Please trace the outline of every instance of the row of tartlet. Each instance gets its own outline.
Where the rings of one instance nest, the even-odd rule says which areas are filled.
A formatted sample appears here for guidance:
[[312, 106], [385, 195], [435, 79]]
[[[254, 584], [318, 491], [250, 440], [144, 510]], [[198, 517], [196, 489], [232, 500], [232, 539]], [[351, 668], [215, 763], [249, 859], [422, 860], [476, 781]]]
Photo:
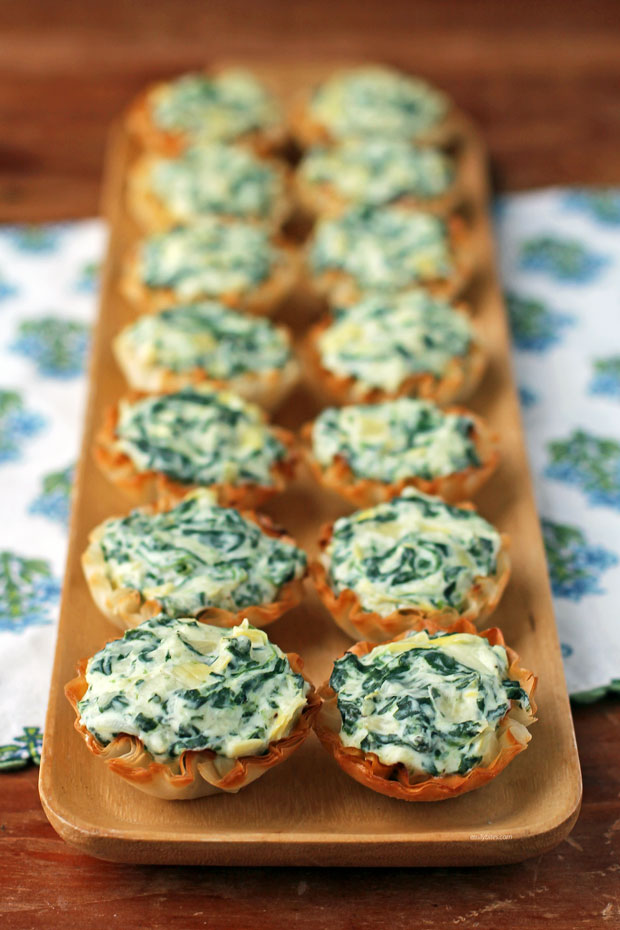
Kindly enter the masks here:
[[[285, 756], [307, 733], [310, 719], [318, 714], [315, 724], [322, 741], [348, 773], [384, 793], [411, 799], [433, 799], [449, 796], [478, 786], [502, 769], [514, 754], [525, 746], [529, 737], [523, 724], [530, 722], [535, 708], [531, 699], [533, 680], [531, 674], [519, 669], [515, 657], [505, 649], [498, 630], [478, 635], [468, 619], [484, 616], [496, 605], [508, 575], [505, 543], [490, 525], [466, 508], [454, 508], [404, 488], [416, 480], [380, 481], [364, 478], [356, 483], [341, 469], [342, 456], [324, 466], [314, 460], [315, 471], [323, 482], [352, 497], [350, 486], [357, 485], [358, 501], [367, 504], [371, 492], [383, 499], [396, 494], [395, 502], [379, 506], [417, 510], [449, 515], [449, 519], [477, 523], [483, 539], [491, 536], [492, 555], [486, 577], [475, 576], [467, 590], [462, 609], [452, 611], [423, 611], [393, 610], [392, 624], [385, 622], [386, 612], [365, 610], [357, 596], [347, 588], [338, 592], [328, 578], [329, 561], [318, 562], [313, 572], [319, 591], [338, 621], [358, 637], [365, 629], [375, 640], [414, 626], [433, 631], [451, 626], [450, 640], [439, 637], [423, 633], [407, 636], [397, 646], [388, 644], [376, 658], [377, 663], [391, 662], [393, 651], [402, 665], [404, 653], [415, 665], [420, 655], [434, 667], [434, 674], [445, 675], [444, 667], [455, 648], [459, 655], [487, 649], [486, 661], [495, 667], [496, 686], [507, 682], [503, 695], [511, 695], [507, 701], [489, 697], [493, 727], [486, 721], [484, 733], [484, 759], [473, 763], [467, 771], [432, 772], [437, 760], [429, 762], [425, 771], [417, 771], [399, 761], [381, 760], [382, 750], [374, 746], [366, 751], [351, 743], [345, 745], [342, 738], [347, 730], [359, 729], [356, 719], [349, 720], [333, 689], [326, 685], [322, 690], [323, 700], [320, 709], [312, 688], [304, 686], [306, 697], [290, 720], [291, 730], [279, 740], [270, 740], [267, 755], [264, 751], [253, 757], [236, 757], [225, 764], [211, 749], [197, 752], [186, 750], [175, 761], [174, 772], [145, 749], [145, 730], [142, 740], [127, 736], [130, 744], [119, 757], [116, 736], [105, 745], [85, 726], [83, 714], [79, 724], [91, 748], [105, 756], [113, 769], [147, 790], [166, 784], [165, 796], [194, 796], [198, 788], [204, 793], [205, 785], [234, 790]], [[372, 336], [383, 330], [384, 335], [390, 335], [389, 316], [392, 303], [398, 303], [405, 314], [399, 320], [411, 317], [411, 302], [429, 304], [436, 320], [441, 313], [451, 315], [455, 310], [437, 297], [451, 296], [461, 291], [472, 268], [472, 255], [467, 243], [467, 233], [461, 221], [453, 218], [446, 220], [417, 212], [419, 201], [408, 195], [396, 206], [369, 204], [349, 209], [333, 195], [339, 185], [327, 185], [327, 197], [312, 199], [312, 190], [308, 193], [308, 175], [322, 179], [313, 192], [326, 194], [324, 178], [330, 164], [367, 167], [370, 155], [350, 127], [350, 110], [345, 106], [347, 129], [342, 133], [333, 117], [335, 101], [349, 100], [346, 75], [340, 75], [324, 85], [297, 108], [293, 124], [301, 141], [328, 143], [330, 151], [309, 153], [293, 184], [305, 208], [328, 217], [318, 223], [308, 255], [311, 281], [315, 289], [341, 306], [332, 319], [323, 322], [310, 340], [309, 356], [327, 389], [337, 401], [360, 399], [375, 400], [400, 394], [413, 393], [445, 402], [470, 391], [480, 377], [482, 356], [471, 333], [463, 341], [466, 348], [457, 358], [460, 363], [445, 366], [448, 370], [443, 378], [435, 372], [409, 372], [390, 390], [374, 385], [366, 395], [358, 386], [364, 380], [333, 368], [334, 350], [337, 358], [338, 336], [333, 337], [333, 330], [343, 326], [339, 344], [350, 345], [350, 332], [359, 330], [369, 316]], [[274, 241], [272, 234], [287, 214], [285, 190], [290, 184], [284, 171], [274, 167], [275, 176], [281, 179], [280, 196], [274, 197], [269, 233], [260, 224], [237, 220], [225, 215], [192, 219], [192, 225], [156, 233], [143, 240], [128, 265], [123, 284], [124, 293], [142, 311], [152, 311], [174, 302], [211, 298], [253, 313], [271, 313], [293, 285], [296, 262], [291, 251]], [[165, 85], [148, 92], [131, 111], [130, 125], [152, 151], [142, 159], [129, 187], [135, 216], [145, 222], [151, 219], [156, 229], [164, 229], [180, 219], [154, 195], [154, 187], [144, 179], [153, 174], [158, 152], [188, 161], [197, 159], [193, 145], [200, 140], [188, 138], [192, 133], [171, 131], [170, 124], [157, 127], [157, 111], [166, 112], [166, 89]], [[403, 140], [409, 148], [416, 137], [425, 143], [453, 138], [455, 121], [445, 98], [415, 82], [411, 82], [414, 97], [427, 103], [419, 108], [423, 116], [420, 126]], [[135, 479], [139, 471], [125, 449], [119, 460], [119, 450], [111, 448], [117, 439], [115, 432], [122, 412], [119, 407], [99, 437], [99, 459], [114, 481], [127, 476], [127, 460], [131, 479]], [[255, 100], [256, 109], [265, 114], [266, 126], [249, 126], [236, 134], [262, 156], [275, 151], [283, 139], [273, 120], [273, 111], [263, 100], [260, 104]], [[235, 254], [236, 268], [225, 267], [226, 288], [214, 289], [212, 273], [205, 275], [195, 260], [207, 250], [213, 249], [220, 267], [222, 243]], [[248, 614], [260, 623], [273, 619], [273, 606], [278, 603], [276, 592], [270, 605], [252, 604], [224, 618], [221, 609], [197, 611], [193, 614], [223, 623], [236, 622]], [[142, 619], [145, 605], [147, 617], [160, 611], [163, 603], [152, 597], [151, 603], [133, 587], [120, 591], [124, 614], [133, 621]], [[490, 462], [496, 454], [483, 424], [470, 414], [469, 429], [486, 450], [473, 470], [480, 478], [491, 470]], [[359, 74], [362, 83], [380, 85], [387, 80], [388, 89], [393, 89], [393, 82], [407, 97], [408, 79], [376, 69], [369, 69]], [[451, 500], [458, 499], [460, 487], [471, 491], [478, 480], [468, 471], [470, 485], [459, 474], [445, 475], [444, 491]], [[110, 578], [102, 568], [100, 550], [93, 583], [92, 550], [89, 581], [98, 603], [103, 604], [100, 589], [110, 585]], [[164, 517], [179, 508], [192, 508], [196, 500], [205, 500], [202, 492], [191, 494], [170, 510], [169, 494], [180, 489], [171, 487], [169, 480], [162, 490], [162, 496], [168, 495], [167, 505], [160, 501]], [[385, 297], [386, 283], [394, 281], [392, 292], [422, 284], [428, 289], [414, 297]], [[376, 655], [372, 645], [362, 643], [351, 652], [359, 657], [354, 667], [368, 662], [370, 671]], [[243, 650], [252, 652], [255, 633], [248, 633], [247, 627], [237, 625], [229, 635], [243, 643]], [[78, 684], [72, 683], [68, 692], [75, 703], [88, 704], [86, 680], [82, 674]], [[382, 262], [370, 268], [367, 259], [368, 250], [376, 246], [378, 240], [388, 243]], [[156, 399], [125, 400], [124, 412], [139, 404], [158, 403], [163, 409], [172, 402], [169, 397]], [[325, 346], [325, 330], [332, 336], [332, 370], [322, 364], [326, 354], [316, 350]], [[430, 159], [420, 151], [420, 159], [430, 164], [435, 173], [445, 168], [443, 152]], [[349, 672], [347, 677], [341, 669], [344, 695], [347, 686], [363, 690], [366, 685]], [[266, 537], [274, 533], [262, 517], [249, 517]], [[346, 523], [346, 517], [327, 533], [324, 550], [334, 543], [333, 537]], [[182, 275], [178, 257], [190, 254], [191, 275]], [[215, 393], [213, 384], [189, 390], [206, 397]], [[379, 287], [385, 292], [379, 302], [367, 296], [367, 289]], [[289, 659], [288, 673], [300, 676], [297, 658]], [[126, 372], [135, 368], [117, 347], [117, 353]], [[384, 156], [399, 157], [398, 145], [384, 147]], [[203, 373], [188, 381], [216, 381]], [[189, 112], [196, 87], [190, 85], [183, 90], [190, 93]], [[220, 496], [228, 483], [213, 482]], [[455, 182], [442, 205], [451, 204], [450, 192], [455, 195]], [[180, 794], [170, 788], [178, 777], [185, 782], [177, 784]], [[354, 571], [357, 567], [354, 547], [350, 553]], [[447, 416], [466, 417], [468, 412], [456, 411]], [[312, 441], [313, 427], [306, 429], [305, 438]], [[376, 520], [380, 524], [386, 515], [378, 509]], [[212, 156], [227, 157], [222, 148]], [[440, 479], [431, 488], [438, 491], [442, 486]], [[389, 123], [389, 114], [384, 106], [382, 113]], [[283, 597], [281, 602], [290, 605], [290, 597]], [[469, 667], [472, 674], [480, 657]], [[225, 74], [210, 82], [225, 81]], [[344, 656], [342, 668], [351, 664]], [[218, 644], [220, 648], [223, 634], [220, 629]], [[175, 161], [168, 159], [168, 172]], [[145, 622], [158, 625], [158, 618]], [[293, 588], [300, 579], [301, 574], [293, 580]], [[290, 450], [290, 439], [282, 443]], [[140, 514], [137, 519], [148, 519], [148, 515]], [[157, 520], [163, 514], [153, 514], [152, 519]], [[360, 615], [363, 621], [356, 625], [355, 620]], [[185, 618], [177, 623], [193, 623]], [[355, 524], [358, 514], [348, 521]], [[154, 630], [143, 630], [152, 637]], [[169, 100], [167, 111], [169, 119], [171, 109]], [[200, 778], [195, 775], [201, 765]], [[411, 695], [401, 698], [410, 702]], [[237, 504], [242, 497], [232, 498]], [[246, 515], [238, 516], [247, 523]], [[172, 526], [179, 521], [173, 516]], [[262, 640], [257, 648], [266, 646]], [[204, 776], [207, 768], [211, 777]], [[438, 200], [433, 206], [441, 208]], [[183, 389], [175, 397], [184, 395]], [[436, 411], [440, 418], [446, 415]], [[259, 284], [255, 279], [260, 272]], [[346, 547], [346, 539], [340, 541]]]

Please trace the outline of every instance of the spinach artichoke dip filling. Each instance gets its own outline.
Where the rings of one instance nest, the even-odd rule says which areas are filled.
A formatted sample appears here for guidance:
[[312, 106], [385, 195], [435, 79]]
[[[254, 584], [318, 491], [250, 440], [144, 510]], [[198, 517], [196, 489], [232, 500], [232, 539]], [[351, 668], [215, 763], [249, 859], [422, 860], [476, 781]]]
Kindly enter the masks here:
[[267, 280], [281, 259], [281, 253], [271, 244], [268, 232], [261, 227], [241, 222], [227, 222], [214, 216], [204, 216], [191, 226], [177, 227], [169, 231], [149, 236], [142, 243], [139, 260], [141, 279], [148, 287], [169, 289], [181, 300], [191, 300], [204, 296], [216, 296], [227, 293], [246, 292]]
[[276, 101], [250, 73], [240, 70], [228, 70], [212, 77], [204, 73], [188, 74], [158, 87], [152, 93], [152, 119], [157, 126], [166, 131], [187, 133], [194, 141], [221, 141], [232, 140], [254, 130], [270, 127], [278, 123], [281, 117], [280, 109]]
[[491, 524], [475, 512], [446, 504], [438, 498], [408, 488], [392, 500], [338, 519], [333, 525], [333, 534], [321, 558], [336, 594], [351, 588], [357, 595], [363, 610], [386, 616], [398, 610], [417, 609], [436, 611], [448, 609], [460, 610], [466, 606], [468, 593], [476, 578], [493, 575], [497, 569], [497, 558], [501, 545], [500, 535]]
[[314, 148], [306, 155], [298, 169], [301, 179], [312, 185], [328, 185], [347, 202], [377, 206], [386, 204], [405, 196], [410, 196], [422, 199], [436, 197], [445, 193], [454, 182], [455, 172], [452, 160], [438, 149], [416, 147], [404, 141], [378, 137], [365, 139], [350, 139], [333, 148]]
[[273, 484], [272, 467], [287, 455], [287, 449], [269, 427], [260, 408], [227, 391], [218, 391], [203, 384], [174, 393], [147, 397], [136, 402], [120, 401], [115, 447], [126, 454], [139, 472], [156, 471], [184, 484], [250, 483], [268, 486]]
[[274, 325], [267, 319], [240, 314], [216, 302], [203, 302], [198, 304], [173, 306], [156, 314], [145, 314], [124, 330], [120, 338], [131, 350], [132, 355], [144, 366], [165, 368], [174, 372], [181, 372], [199, 368], [207, 372], [211, 378], [224, 380], [247, 373], [282, 369], [292, 358], [290, 339], [285, 329]]
[[276, 201], [283, 193], [282, 178], [272, 166], [256, 157], [248, 150], [230, 145], [211, 144], [191, 148], [176, 159], [159, 158], [153, 161], [149, 176], [151, 189], [178, 219], [192, 220], [199, 214], [210, 213], [247, 218], [267, 219]]
[[354, 379], [368, 388], [395, 391], [409, 377], [425, 373], [441, 378], [452, 358], [467, 356], [473, 339], [473, 329], [466, 315], [453, 309], [448, 302], [418, 289], [395, 296], [369, 295], [350, 307], [337, 312], [334, 321], [317, 338], [322, 367], [342, 377]]
[[530, 710], [529, 698], [518, 682], [507, 677], [509, 663], [505, 648], [499, 645], [492, 646], [485, 638], [463, 633], [430, 635], [424, 631], [411, 633], [403, 640], [378, 646], [362, 658], [348, 652], [335, 662], [329, 685], [337, 692], [337, 703], [342, 719], [341, 739], [343, 744], [376, 754], [381, 762], [387, 765], [402, 763], [411, 774], [425, 773], [434, 776], [456, 774], [465, 775], [477, 766], [490, 764], [499, 752], [497, 732], [499, 724], [515, 701], [525, 712]]
[[324, 219], [318, 223], [309, 253], [310, 264], [314, 273], [341, 272], [350, 276], [361, 289], [393, 292], [406, 289], [418, 282], [447, 278], [455, 271], [447, 226], [443, 219], [423, 212], [413, 211], [397, 206], [372, 207], [368, 206], [354, 206], [334, 219]]
[[324, 467], [328, 467], [337, 456], [346, 461], [355, 477], [390, 482], [414, 476], [427, 479], [453, 474], [469, 467], [481, 465], [472, 435], [474, 426], [471, 418], [463, 414], [446, 413], [430, 402], [408, 398], [402, 398], [377, 404], [347, 406], [340, 408], [327, 408], [318, 416], [313, 426], [312, 441], [314, 458]]
[[248, 624], [247, 620], [232, 629], [222, 629], [188, 619], [175, 619], [158, 616], [125, 633], [122, 639], [112, 641], [89, 660], [86, 671], [87, 689], [78, 706], [81, 724], [104, 746], [120, 734], [132, 735], [140, 739], [157, 762], [175, 761], [184, 751], [208, 749], [227, 758], [265, 754], [270, 742], [286, 737], [294, 727], [305, 705], [309, 686], [302, 676], [293, 671], [285, 654], [267, 638], [266, 634]]
[[402, 74], [388, 68], [373, 66], [368, 66], [338, 73], [318, 87], [310, 100], [309, 109], [311, 117], [326, 127], [332, 136], [338, 137], [357, 136], [388, 137], [404, 139], [411, 139], [429, 129], [446, 115], [448, 103], [446, 96], [422, 80]]
[[181, 503], [167, 512], [150, 515], [135, 509], [125, 518], [107, 520], [98, 543], [103, 556], [106, 575], [113, 588], [126, 588], [138, 591], [143, 599], [156, 599], [167, 616], [192, 616], [210, 607], [236, 611], [248, 606], [274, 602], [283, 585], [303, 575], [306, 565], [306, 554], [294, 545], [263, 533], [257, 524], [245, 518], [237, 510], [215, 506], [215, 495], [204, 488], [187, 495]]

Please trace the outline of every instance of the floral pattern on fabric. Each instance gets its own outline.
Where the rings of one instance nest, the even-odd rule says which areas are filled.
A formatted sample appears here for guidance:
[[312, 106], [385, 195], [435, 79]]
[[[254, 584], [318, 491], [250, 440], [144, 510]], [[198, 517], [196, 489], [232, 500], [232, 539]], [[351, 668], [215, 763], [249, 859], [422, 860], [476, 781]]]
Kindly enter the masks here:
[[574, 321], [569, 315], [553, 311], [541, 301], [529, 298], [512, 293], [506, 293], [506, 301], [513, 340], [518, 349], [534, 351], [544, 351], [554, 344], [560, 341], [563, 329]]
[[21, 394], [17, 391], [0, 389], [0, 463], [20, 459], [24, 442], [37, 434], [45, 424], [44, 418], [39, 414], [26, 408]]
[[590, 392], [594, 394], [606, 395], [610, 397], [620, 399], [620, 354], [612, 356], [593, 360], [592, 364], [593, 370], [593, 375], [589, 387]]
[[39, 726], [24, 726], [21, 733], [8, 743], [0, 744], [0, 771], [7, 771], [20, 768], [29, 763], [40, 764], [43, 734]]
[[550, 462], [545, 471], [547, 477], [573, 484], [580, 488], [587, 496], [589, 502], [594, 505], [606, 505], [620, 509], [620, 441], [615, 439], [595, 436], [585, 430], [577, 429], [567, 439], [553, 441], [548, 444], [548, 449]]
[[587, 594], [604, 592], [600, 579], [605, 570], [618, 564], [618, 555], [600, 546], [593, 546], [588, 543], [582, 530], [575, 526], [557, 523], [543, 518], [542, 525], [551, 583], [553, 592], [556, 596], [579, 600]]
[[618, 603], [620, 599], [620, 280], [620, 190], [548, 190], [501, 198], [496, 217], [502, 273], [514, 340], [514, 358], [529, 453], [545, 541], [556, 614], [569, 691], [581, 700], [592, 700], [618, 687], [620, 646]]
[[0, 770], [11, 770], [38, 761], [53, 653], [66, 546], [74, 461], [77, 457], [86, 387], [85, 373], [90, 330], [94, 316], [98, 269], [104, 244], [104, 227], [100, 221], [0, 227], [0, 477], [0, 625], [0, 653], [3, 662], [0, 677]]
[[83, 372], [89, 343], [89, 328], [80, 322], [49, 316], [33, 320], [26, 320], [19, 324], [17, 338], [11, 346], [12, 350], [34, 361], [40, 373], [45, 376], [56, 377], [75, 377]]
[[43, 476], [41, 491], [34, 499], [29, 508], [29, 513], [41, 515], [60, 524], [64, 527], [68, 525], [70, 509], [70, 499], [74, 476], [74, 466], [70, 465], [61, 470], [49, 473]]
[[0, 630], [16, 631], [33, 624], [46, 624], [52, 622], [55, 606], [60, 593], [60, 582], [53, 575], [49, 562], [43, 559], [29, 558], [6, 550], [0, 552]]
[[541, 272], [560, 282], [586, 283], [592, 281], [608, 261], [606, 256], [590, 250], [579, 240], [564, 238], [559, 235], [543, 235], [526, 240], [522, 243], [520, 251], [520, 270], [531, 272]]

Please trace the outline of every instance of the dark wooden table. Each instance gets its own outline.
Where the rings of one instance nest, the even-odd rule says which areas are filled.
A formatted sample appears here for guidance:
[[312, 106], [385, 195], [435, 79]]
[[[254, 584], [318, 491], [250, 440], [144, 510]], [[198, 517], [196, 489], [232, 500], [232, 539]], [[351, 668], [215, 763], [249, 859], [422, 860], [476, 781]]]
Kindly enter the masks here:
[[[156, 2], [15, 0], [0, 4], [0, 221], [91, 216], [97, 209], [102, 157], [107, 125], [145, 81], [199, 65], [211, 57], [264, 60], [279, 58], [374, 58], [419, 71], [440, 83], [478, 120], [489, 144], [497, 186], [505, 191], [551, 184], [620, 183], [620, 8], [617, 1], [545, 0], [446, 2], [439, 0], [339, 0], [228, 0]], [[113, 927], [200, 927], [339, 928], [481, 927], [620, 927], [620, 703], [612, 698], [574, 711], [585, 785], [583, 812], [570, 838], [551, 853], [520, 865], [478, 870], [245, 870], [116, 866], [77, 855], [57, 838], [39, 807], [36, 770], [0, 776], [0, 925], [8, 930]]]

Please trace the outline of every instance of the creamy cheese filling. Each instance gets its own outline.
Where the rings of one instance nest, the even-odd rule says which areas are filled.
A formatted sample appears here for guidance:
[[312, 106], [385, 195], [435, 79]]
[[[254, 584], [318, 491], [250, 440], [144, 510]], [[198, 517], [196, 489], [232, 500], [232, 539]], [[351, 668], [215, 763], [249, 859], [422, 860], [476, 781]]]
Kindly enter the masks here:
[[463, 610], [467, 605], [468, 593], [477, 578], [492, 576], [496, 571], [501, 539], [497, 530], [476, 512], [449, 505], [435, 497], [408, 488], [392, 500], [338, 519], [333, 526], [333, 535], [321, 558], [335, 593], [349, 588], [356, 593], [364, 610], [386, 616], [397, 610], [420, 609], [432, 612], [447, 609]]
[[508, 678], [508, 660], [505, 648], [499, 645], [492, 646], [485, 638], [463, 633], [430, 636], [424, 632], [411, 633], [403, 640], [378, 646], [362, 658], [348, 653], [335, 662], [330, 684], [335, 691], [342, 720], [340, 735], [343, 744], [374, 753], [386, 765], [402, 763], [411, 774], [427, 773], [432, 776], [467, 773], [476, 767], [490, 764], [499, 752], [498, 725], [515, 701], [527, 713], [530, 709], [529, 698], [518, 682]]
[[455, 173], [453, 162], [446, 154], [437, 149], [416, 147], [404, 141], [381, 137], [359, 139], [350, 139], [332, 148], [317, 148], [310, 151], [302, 161], [298, 169], [300, 177], [311, 185], [327, 185], [348, 203], [380, 206], [406, 196], [422, 199], [437, 197], [445, 193], [454, 182]]
[[415, 476], [426, 479], [449, 475], [480, 463], [472, 436], [473, 422], [467, 415], [446, 413], [430, 402], [408, 398], [403, 398], [372, 405], [353, 405], [340, 408], [327, 408], [316, 418], [312, 433], [312, 446], [315, 459], [324, 467], [328, 467], [337, 456], [346, 461], [354, 476], [388, 482]]
[[222, 629], [188, 619], [156, 617], [125, 633], [122, 639], [111, 641], [88, 662], [86, 673], [88, 688], [78, 706], [80, 722], [105, 746], [120, 734], [137, 736], [157, 761], [175, 760], [183, 751], [208, 749], [227, 758], [262, 755], [267, 751], [270, 742], [286, 737], [294, 727], [305, 705], [309, 686], [302, 676], [293, 671], [286, 656], [263, 632], [249, 625], [247, 620], [232, 629]]
[[107, 520], [98, 543], [103, 556], [107, 578], [114, 589], [127, 588], [137, 590], [143, 599], [157, 599], [163, 613], [170, 616], [192, 616], [209, 607], [236, 611], [248, 606], [274, 602], [283, 585], [303, 575], [306, 564], [306, 554], [292, 544], [263, 533], [258, 525], [233, 509], [215, 506], [215, 496], [209, 490], [199, 489], [187, 495], [179, 505], [163, 513], [147, 514], [135, 509], [125, 518]]
[[280, 370], [292, 359], [290, 338], [286, 330], [265, 318], [241, 314], [212, 301], [195, 304], [175, 306], [156, 314], [144, 314], [122, 331], [119, 341], [139, 363], [141, 367], [151, 368], [160, 367], [176, 372], [190, 371], [195, 368], [203, 369], [211, 378], [224, 380], [248, 373]]
[[310, 266], [315, 273], [341, 272], [350, 276], [360, 288], [392, 292], [411, 288], [417, 283], [447, 278], [455, 271], [446, 221], [429, 213], [409, 210], [396, 206], [378, 207], [354, 206], [335, 219], [323, 219], [317, 225], [309, 252]]
[[260, 408], [228, 391], [218, 391], [203, 384], [173, 393], [148, 397], [132, 402], [121, 400], [115, 434], [115, 447], [129, 457], [139, 472], [156, 471], [184, 484], [200, 484], [229, 483], [235, 485], [251, 483], [269, 486], [273, 484], [272, 467], [287, 455], [287, 449], [269, 427]]
[[281, 115], [279, 104], [250, 73], [240, 70], [226, 70], [212, 77], [203, 73], [187, 74], [157, 87], [151, 94], [151, 112], [154, 123], [164, 131], [187, 133], [193, 141], [230, 141], [251, 131], [272, 126], [280, 121]]
[[370, 295], [337, 314], [334, 322], [319, 335], [318, 344], [322, 367], [344, 378], [352, 377], [366, 387], [394, 391], [410, 376], [426, 373], [442, 378], [452, 358], [467, 356], [473, 337], [473, 330], [466, 315], [457, 311], [446, 301], [419, 290], [392, 296]]
[[349, 136], [373, 136], [413, 139], [438, 123], [447, 112], [448, 102], [446, 96], [424, 81], [382, 66], [366, 66], [337, 73], [318, 87], [310, 100], [309, 107], [310, 115], [328, 129], [330, 134], [339, 138]]
[[179, 222], [192, 221], [202, 215], [211, 213], [249, 219], [268, 219], [276, 201], [283, 196], [282, 175], [271, 165], [259, 159], [248, 150], [230, 145], [211, 144], [191, 148], [175, 159], [155, 158], [149, 172], [150, 186], [158, 198]]
[[152, 235], [142, 241], [139, 256], [140, 277], [148, 287], [170, 289], [179, 300], [192, 300], [203, 296], [210, 297], [231, 293], [246, 293], [266, 280], [282, 259], [282, 253], [271, 244], [267, 231], [261, 227], [241, 222], [228, 222], [213, 216], [205, 216], [191, 226], [177, 227], [169, 231]]

